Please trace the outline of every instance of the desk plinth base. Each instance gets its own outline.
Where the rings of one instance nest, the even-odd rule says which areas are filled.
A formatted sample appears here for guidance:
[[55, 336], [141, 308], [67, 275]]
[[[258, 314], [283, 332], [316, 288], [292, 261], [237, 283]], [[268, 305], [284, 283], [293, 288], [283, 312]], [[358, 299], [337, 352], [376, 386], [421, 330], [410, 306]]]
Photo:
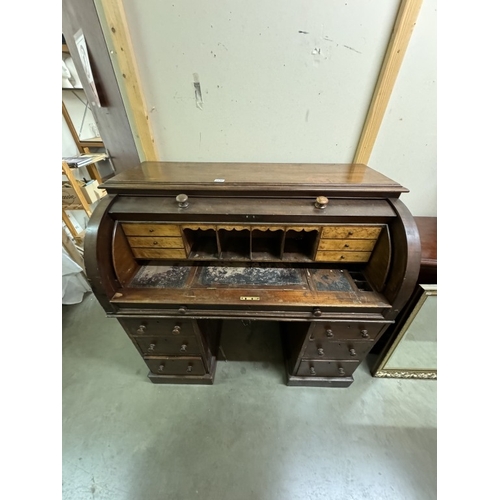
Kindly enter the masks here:
[[287, 380], [286, 385], [289, 386], [320, 387], [328, 387], [345, 388], [350, 386], [354, 381], [353, 377], [306, 377], [290, 375], [291, 374], [287, 373]]

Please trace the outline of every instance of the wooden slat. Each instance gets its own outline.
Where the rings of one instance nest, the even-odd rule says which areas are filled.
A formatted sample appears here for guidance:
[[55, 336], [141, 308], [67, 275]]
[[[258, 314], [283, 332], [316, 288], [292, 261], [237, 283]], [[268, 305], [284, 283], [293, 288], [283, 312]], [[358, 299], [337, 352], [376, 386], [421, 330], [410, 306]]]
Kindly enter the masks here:
[[136, 136], [142, 148], [144, 154], [144, 158], [148, 161], [153, 161], [157, 159], [157, 154], [154, 142], [154, 138], [152, 130], [150, 126], [149, 117], [141, 86], [129, 31], [125, 11], [121, 0], [106, 0], [102, 5], [105, 17], [111, 33], [116, 54], [118, 64], [128, 99], [136, 130]]
[[75, 191], [77, 195], [79, 200], [88, 216], [90, 217], [92, 213], [90, 206], [86, 200], [85, 196], [69, 166], [66, 161], [62, 161], [62, 170], [68, 179], [71, 185]]
[[368, 163], [378, 133], [398, 74], [423, 0], [401, 0], [400, 6], [375, 88], [356, 151], [352, 163]]

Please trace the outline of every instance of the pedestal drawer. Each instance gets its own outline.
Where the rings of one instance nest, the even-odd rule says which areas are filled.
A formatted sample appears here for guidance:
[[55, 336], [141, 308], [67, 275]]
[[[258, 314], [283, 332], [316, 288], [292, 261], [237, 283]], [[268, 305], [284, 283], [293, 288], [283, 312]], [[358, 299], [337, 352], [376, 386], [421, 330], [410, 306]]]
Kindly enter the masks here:
[[354, 322], [313, 322], [309, 334], [310, 339], [352, 340], [373, 340], [377, 339], [382, 330], [386, 325], [386, 323], [358, 322], [352, 321]]
[[193, 336], [177, 335], [173, 335], [166, 337], [147, 337], [143, 336], [134, 338], [144, 355], [175, 355], [186, 356], [202, 354], [197, 338]]
[[374, 345], [374, 341], [365, 341], [367, 342], [357, 341], [339, 342], [333, 340], [320, 339], [316, 340], [309, 340], [303, 355], [304, 358], [318, 358], [348, 360], [352, 359], [362, 361]]
[[145, 361], [152, 373], [159, 375], [204, 375], [206, 371], [201, 357], [153, 357], [149, 356], [144, 358]]
[[152, 335], [163, 336], [174, 335], [191, 336], [195, 335], [197, 327], [195, 320], [169, 319], [132, 318], [130, 319], [119, 318], [119, 322], [130, 335]]
[[297, 372], [297, 376], [320, 377], [346, 377], [351, 376], [359, 364], [359, 361], [333, 361], [312, 359], [310, 360], [303, 360], [300, 365]]

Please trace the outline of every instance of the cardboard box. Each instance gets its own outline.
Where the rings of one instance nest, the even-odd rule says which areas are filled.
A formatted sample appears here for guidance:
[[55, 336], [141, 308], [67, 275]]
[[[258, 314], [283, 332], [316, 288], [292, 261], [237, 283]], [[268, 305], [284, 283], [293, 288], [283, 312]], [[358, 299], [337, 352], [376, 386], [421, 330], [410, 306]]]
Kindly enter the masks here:
[[[92, 180], [86, 184], [82, 181], [78, 181], [81, 188], [86, 201], [90, 204], [94, 203], [107, 194], [106, 190], [98, 189], [98, 184], [96, 180]], [[62, 205], [65, 206], [78, 204], [82, 204], [81, 203], [75, 191], [71, 185], [67, 182], [63, 182], [62, 187]]]
[[72, 186], [68, 183], [63, 182], [62, 187], [62, 203], [63, 207], [71, 205], [80, 204], [80, 202], [77, 195]]

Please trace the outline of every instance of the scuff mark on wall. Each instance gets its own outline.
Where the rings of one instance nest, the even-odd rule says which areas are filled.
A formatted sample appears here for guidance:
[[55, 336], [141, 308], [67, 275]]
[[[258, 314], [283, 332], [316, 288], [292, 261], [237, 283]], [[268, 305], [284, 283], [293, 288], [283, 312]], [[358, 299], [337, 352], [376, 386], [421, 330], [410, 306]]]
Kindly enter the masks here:
[[196, 107], [201, 110], [203, 110], [203, 100], [200, 82], [199, 81], [199, 76], [196, 72], [195, 74], [194, 72], [193, 77], [194, 82], [193, 83], [195, 91], [195, 97]]
[[306, 123], [308, 122], [309, 114], [309, 109], [307, 109], [305, 117], [305, 121]]
[[300, 34], [309, 34], [309, 32], [300, 30], [297, 32]]
[[361, 52], [353, 48], [346, 45], [343, 45], [344, 47], [357, 53], [362, 54]]

